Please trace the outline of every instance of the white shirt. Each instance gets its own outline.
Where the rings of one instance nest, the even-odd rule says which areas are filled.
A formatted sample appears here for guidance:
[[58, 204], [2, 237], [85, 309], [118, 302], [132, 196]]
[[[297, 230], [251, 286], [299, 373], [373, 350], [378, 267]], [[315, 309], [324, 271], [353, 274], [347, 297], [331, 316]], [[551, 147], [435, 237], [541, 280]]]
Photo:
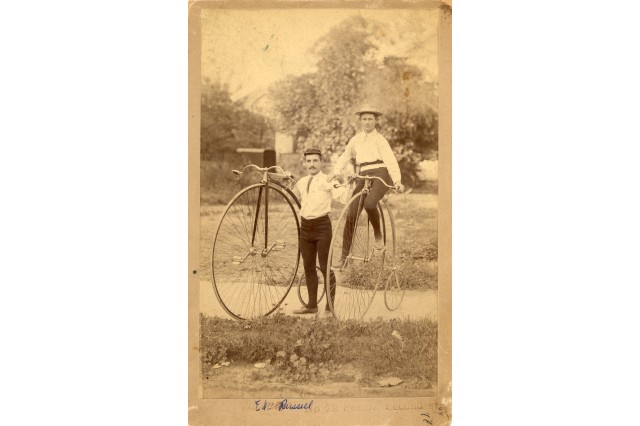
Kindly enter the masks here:
[[301, 216], [306, 219], [312, 219], [324, 216], [331, 212], [331, 205], [333, 185], [338, 181], [327, 182], [327, 175], [319, 171], [313, 178], [309, 187], [309, 191], [307, 192], [308, 183], [311, 175], [306, 176], [302, 178], [295, 184], [300, 194], [301, 198]]
[[375, 129], [367, 135], [364, 131], [353, 136], [348, 143], [343, 154], [338, 159], [334, 168], [334, 174], [341, 174], [350, 159], [354, 158], [357, 164], [382, 160], [389, 173], [390, 177], [397, 186], [401, 181], [401, 172], [397, 161], [388, 141]]

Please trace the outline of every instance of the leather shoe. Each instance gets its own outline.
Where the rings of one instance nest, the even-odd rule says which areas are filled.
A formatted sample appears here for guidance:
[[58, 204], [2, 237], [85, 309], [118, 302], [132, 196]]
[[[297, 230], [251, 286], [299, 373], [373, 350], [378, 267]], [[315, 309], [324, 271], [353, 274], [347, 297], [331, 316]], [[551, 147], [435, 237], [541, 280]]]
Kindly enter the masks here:
[[327, 305], [325, 305], [325, 312], [331, 312], [331, 310], [329, 306]]
[[341, 271], [342, 269], [345, 265], [345, 261], [346, 260], [342, 259], [341, 260], [334, 262], [331, 266], [332, 269], [336, 270]]
[[303, 307], [301, 308], [292, 312], [295, 314], [310, 314], [317, 313], [318, 311], [317, 307], [315, 308], [311, 308]]

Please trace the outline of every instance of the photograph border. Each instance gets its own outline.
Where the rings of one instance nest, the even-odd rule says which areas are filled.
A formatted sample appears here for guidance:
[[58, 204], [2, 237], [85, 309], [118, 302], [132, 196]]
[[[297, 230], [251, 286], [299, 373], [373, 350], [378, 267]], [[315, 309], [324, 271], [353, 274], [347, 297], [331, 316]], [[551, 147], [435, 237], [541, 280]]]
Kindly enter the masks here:
[[[425, 424], [449, 424], [451, 420], [452, 341], [451, 337], [452, 279], [452, 244], [451, 221], [452, 199], [451, 49], [452, 11], [450, 2], [422, 1], [272, 1], [189, 1], [188, 26], [188, 112], [189, 116], [188, 145], [188, 261], [189, 269], [188, 292], [189, 307], [188, 322], [188, 406], [190, 425], [253, 424], [275, 425], [288, 424]], [[201, 393], [200, 360], [200, 308], [199, 246], [200, 242], [200, 124], [201, 44], [200, 11], [205, 8], [246, 9], [338, 8], [389, 9], [412, 9], [439, 8], [438, 67], [439, 71], [438, 212], [438, 375], [437, 397], [353, 398], [329, 398], [315, 399], [312, 409], [301, 411], [257, 411], [255, 402], [260, 396], [249, 399], [203, 399]], [[301, 399], [290, 399], [291, 404], [307, 402]]]

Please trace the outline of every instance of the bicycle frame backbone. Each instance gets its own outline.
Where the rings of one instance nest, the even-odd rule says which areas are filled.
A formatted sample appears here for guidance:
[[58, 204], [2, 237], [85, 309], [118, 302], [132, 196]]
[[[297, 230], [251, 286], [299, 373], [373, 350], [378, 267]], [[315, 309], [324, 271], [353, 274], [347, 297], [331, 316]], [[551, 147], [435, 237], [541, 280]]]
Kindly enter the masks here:
[[[290, 194], [290, 187], [294, 181], [293, 176], [278, 166], [274, 166], [263, 168], [257, 166], [253, 164], [248, 164], [241, 171], [233, 170], [234, 174], [242, 176], [246, 170], [251, 169], [261, 172], [262, 176], [260, 183], [263, 185], [259, 189], [257, 204], [253, 220], [253, 227], [251, 237], [251, 247], [248, 252], [243, 256], [234, 256], [233, 263], [239, 264], [245, 261], [249, 256], [253, 256], [260, 253], [261, 257], [267, 257], [272, 250], [276, 251], [284, 249], [286, 245], [285, 241], [277, 240], [270, 243], [268, 239], [269, 221], [269, 183], [272, 182], [284, 187]], [[264, 247], [259, 252], [255, 247], [255, 241], [259, 227], [259, 219], [263, 196], [264, 198]], [[278, 181], [274, 180], [274, 178], [285, 181], [290, 185], [284, 186]]]

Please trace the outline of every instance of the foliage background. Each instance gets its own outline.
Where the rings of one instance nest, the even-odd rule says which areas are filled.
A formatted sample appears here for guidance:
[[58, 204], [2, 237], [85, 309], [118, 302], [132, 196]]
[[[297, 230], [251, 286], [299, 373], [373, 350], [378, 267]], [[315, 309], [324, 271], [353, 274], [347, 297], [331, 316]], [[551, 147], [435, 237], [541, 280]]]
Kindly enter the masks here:
[[293, 136], [297, 151], [312, 145], [321, 147], [326, 153], [341, 153], [346, 143], [360, 129], [354, 113], [361, 104], [374, 104], [386, 114], [378, 122], [378, 130], [389, 140], [404, 173], [414, 175], [419, 161], [426, 159], [437, 159], [438, 122], [437, 43], [437, 13], [433, 11], [367, 10], [318, 10], [262, 11], [258, 14], [251, 11], [208, 10], [203, 12], [203, 36], [201, 154], [203, 160], [216, 159], [217, 152], [242, 147], [270, 148], [274, 146], [276, 131]]

